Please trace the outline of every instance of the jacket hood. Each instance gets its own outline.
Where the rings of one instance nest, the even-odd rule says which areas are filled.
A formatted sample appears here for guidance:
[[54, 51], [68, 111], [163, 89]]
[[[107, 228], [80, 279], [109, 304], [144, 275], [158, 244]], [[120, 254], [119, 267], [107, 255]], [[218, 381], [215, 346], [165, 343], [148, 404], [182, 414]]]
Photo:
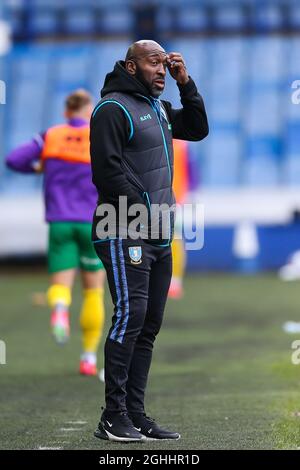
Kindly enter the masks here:
[[134, 94], [138, 93], [143, 95], [150, 96], [149, 91], [145, 86], [134, 77], [127, 72], [125, 68], [125, 61], [118, 61], [115, 65], [113, 71], [107, 74], [104, 83], [104, 85], [101, 91], [101, 98], [102, 98], [109, 93], [116, 92]]

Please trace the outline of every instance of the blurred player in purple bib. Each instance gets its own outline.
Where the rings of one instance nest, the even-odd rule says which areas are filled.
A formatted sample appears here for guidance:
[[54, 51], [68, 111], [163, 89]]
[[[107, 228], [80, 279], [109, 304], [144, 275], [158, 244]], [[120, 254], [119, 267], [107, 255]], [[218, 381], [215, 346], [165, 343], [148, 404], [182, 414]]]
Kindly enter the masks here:
[[48, 265], [50, 276], [50, 286], [47, 293], [48, 302], [51, 309], [51, 330], [58, 344], [63, 344], [68, 340], [70, 332], [69, 313], [71, 302], [71, 293], [77, 270], [80, 269], [82, 277], [83, 301], [80, 318], [83, 350], [80, 360], [80, 373], [84, 375], [97, 375], [96, 355], [102, 333], [104, 320], [103, 286], [105, 275], [102, 264], [96, 254], [91, 241], [91, 222], [97, 198], [97, 192], [92, 182], [89, 146], [89, 122], [93, 106], [93, 100], [85, 90], [77, 90], [68, 96], [65, 103], [65, 113], [67, 123], [53, 127], [12, 151], [7, 157], [6, 161], [9, 168], [22, 173], [44, 172], [44, 192], [46, 212], [46, 219], [49, 224]]

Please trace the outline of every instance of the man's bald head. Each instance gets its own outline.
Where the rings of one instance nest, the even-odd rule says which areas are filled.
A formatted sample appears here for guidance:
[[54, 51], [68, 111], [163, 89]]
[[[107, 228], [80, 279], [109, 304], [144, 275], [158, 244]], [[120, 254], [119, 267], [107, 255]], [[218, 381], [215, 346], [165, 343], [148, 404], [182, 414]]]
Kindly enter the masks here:
[[126, 63], [126, 61], [137, 57], [146, 55], [154, 53], [161, 53], [166, 54], [165, 50], [163, 49], [161, 45], [156, 42], [152, 40], [139, 40], [131, 45], [128, 49], [125, 60]]
[[167, 54], [160, 44], [152, 40], [141, 40], [132, 44], [128, 49], [125, 60], [125, 67], [128, 73], [133, 76], [147, 88], [152, 96], [157, 97], [163, 92], [164, 88], [167, 63]]

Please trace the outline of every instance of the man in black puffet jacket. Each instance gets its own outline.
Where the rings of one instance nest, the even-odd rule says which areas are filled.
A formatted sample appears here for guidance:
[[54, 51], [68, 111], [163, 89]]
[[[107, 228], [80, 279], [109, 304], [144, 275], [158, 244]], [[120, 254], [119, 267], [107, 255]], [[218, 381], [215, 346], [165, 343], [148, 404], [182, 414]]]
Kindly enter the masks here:
[[[198, 142], [208, 135], [208, 126], [204, 103], [192, 79], [188, 74], [183, 58], [179, 52], [167, 53], [157, 42], [142, 39], [129, 47], [125, 60], [116, 63], [113, 71], [106, 76], [100, 99], [92, 114], [90, 136], [93, 181], [99, 193], [98, 203], [94, 216], [92, 237], [96, 251], [105, 267], [114, 307], [114, 314], [105, 345], [105, 407], [94, 436], [104, 439], [127, 442], [160, 439], [179, 439], [181, 434], [164, 429], [146, 415], [144, 405], [145, 392], [155, 338], [160, 329], [172, 272], [171, 242], [173, 235], [175, 202], [172, 189], [173, 169], [172, 138]], [[171, 103], [158, 99], [164, 89], [167, 70], [177, 83], [182, 105], [181, 109], [173, 109]], [[138, 226], [138, 231], [131, 230], [134, 213], [126, 212], [131, 207], [141, 207], [146, 216]], [[158, 218], [153, 216], [156, 207], [161, 208]], [[126, 199], [126, 206], [122, 205], [120, 199]]]

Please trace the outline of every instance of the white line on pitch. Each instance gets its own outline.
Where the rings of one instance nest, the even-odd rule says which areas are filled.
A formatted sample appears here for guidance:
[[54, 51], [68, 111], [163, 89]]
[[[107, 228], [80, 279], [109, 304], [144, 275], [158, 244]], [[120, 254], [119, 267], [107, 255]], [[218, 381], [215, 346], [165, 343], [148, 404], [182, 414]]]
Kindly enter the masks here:
[[66, 424], [83, 425], [88, 423], [85, 421], [67, 421]]
[[61, 450], [64, 448], [62, 447], [52, 447], [40, 446], [39, 445], [38, 450]]
[[72, 428], [60, 428], [60, 431], [65, 432], [71, 432], [78, 431], [82, 431], [82, 429], [80, 428], [74, 428], [70, 427]]

